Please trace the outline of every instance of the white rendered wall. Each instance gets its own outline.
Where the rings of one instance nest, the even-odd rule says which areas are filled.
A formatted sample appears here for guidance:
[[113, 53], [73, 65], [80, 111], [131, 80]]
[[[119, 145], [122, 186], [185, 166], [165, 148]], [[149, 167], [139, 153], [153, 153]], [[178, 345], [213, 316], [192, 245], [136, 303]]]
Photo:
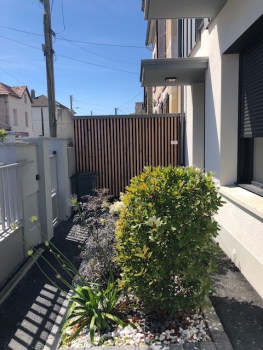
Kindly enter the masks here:
[[[49, 124], [49, 120], [48, 107], [36, 107], [32, 107], [32, 111], [33, 131], [33, 136], [38, 136], [42, 135], [48, 138], [50, 135]], [[42, 108], [43, 114], [44, 134], [44, 135], [43, 134], [42, 129], [42, 123], [41, 112], [41, 108]]]
[[[39, 182], [36, 178], [36, 175], [39, 174], [38, 165], [38, 145], [34, 143], [17, 143], [16, 148], [16, 160], [18, 163], [26, 161], [32, 162], [21, 167], [22, 180], [23, 202], [23, 212], [24, 220], [23, 227], [24, 237], [34, 246], [42, 242], [41, 234], [35, 224], [30, 221], [30, 219], [33, 215], [39, 217], [39, 210], [38, 206], [39, 194]], [[26, 251], [30, 248], [26, 242], [25, 245], [25, 249]]]
[[[70, 113], [70, 110], [66, 109], [61, 109], [58, 107], [56, 107], [57, 130], [57, 137], [59, 138], [72, 139], [73, 135], [72, 125], [72, 121]], [[37, 137], [43, 134], [42, 128], [41, 109], [42, 108], [43, 117], [44, 131], [44, 137], [50, 137], [49, 122], [49, 114], [48, 107], [32, 107], [33, 132], [33, 135]], [[59, 109], [61, 112], [59, 113]]]
[[68, 156], [69, 154], [67, 146], [67, 142], [65, 139], [51, 138], [49, 144], [49, 153], [51, 154], [56, 150], [57, 165], [58, 189], [57, 187], [58, 215], [58, 220], [65, 220], [72, 214], [71, 208], [68, 203], [71, 193], [71, 180], [70, 178], [72, 174], [68, 172], [70, 168], [72, 171], [72, 159], [69, 167], [69, 163]]
[[[206, 72], [205, 81], [205, 164], [206, 170], [214, 172], [216, 181], [220, 182], [221, 185], [233, 185], [237, 177], [237, 148], [238, 126], [238, 95], [239, 73], [239, 55], [223, 55], [224, 51], [240, 37], [244, 32], [263, 12], [263, 0], [253, 0], [249, 2], [241, 0], [229, 0], [217, 17], [210, 23], [208, 29], [203, 29], [201, 40], [194, 49], [191, 56], [202, 57], [209, 57], [209, 66]], [[186, 154], [186, 158], [190, 164], [194, 162], [193, 158], [194, 156], [191, 141], [193, 138], [193, 121], [189, 120], [193, 117], [192, 93], [188, 86], [186, 89], [186, 118], [188, 125], [186, 125], [186, 137], [187, 141]]]
[[[263, 298], [263, 249], [262, 251], [263, 243], [262, 227], [263, 225], [263, 218], [259, 216], [253, 215], [249, 211], [226, 198], [222, 198], [227, 202], [219, 211], [215, 218], [221, 227], [220, 233], [216, 240], [220, 245], [220, 246], [236, 265], [246, 278]], [[258, 196], [248, 193], [249, 197]], [[245, 190], [239, 189], [246, 195]]]
[[[31, 102], [28, 95], [27, 96], [27, 103], [24, 102], [24, 97], [20, 98], [12, 97], [14, 96], [9, 95], [8, 98], [9, 111], [11, 130], [17, 132], [28, 132], [30, 137], [31, 136], [33, 135], [32, 120], [31, 111]], [[17, 109], [17, 115], [18, 125], [14, 125], [14, 120], [13, 109]], [[27, 112], [28, 118], [28, 126], [26, 126], [25, 116], [25, 112]]]
[[[203, 29], [201, 40], [194, 49], [191, 56], [209, 57], [209, 66], [205, 75], [205, 169], [215, 172], [215, 180], [222, 186], [227, 186], [227, 190], [234, 191], [233, 199], [228, 198], [226, 204], [220, 210], [216, 218], [221, 227], [217, 240], [224, 251], [234, 262], [258, 293], [263, 297], [263, 255], [262, 251], [263, 243], [263, 198], [240, 188], [230, 188], [237, 179], [238, 135], [238, 107], [239, 69], [239, 55], [233, 54], [223, 54], [263, 13], [263, 0], [229, 0], [216, 18], [212, 20], [207, 29]], [[185, 90], [186, 136], [187, 145], [186, 152], [188, 162], [194, 164], [195, 138], [196, 131], [194, 127], [194, 103], [193, 90], [188, 86]], [[258, 215], [249, 209], [251, 199], [256, 207], [260, 206], [260, 210], [256, 209], [253, 211], [261, 213]], [[254, 154], [262, 166], [262, 151]], [[236, 193], [242, 200], [236, 202]]]

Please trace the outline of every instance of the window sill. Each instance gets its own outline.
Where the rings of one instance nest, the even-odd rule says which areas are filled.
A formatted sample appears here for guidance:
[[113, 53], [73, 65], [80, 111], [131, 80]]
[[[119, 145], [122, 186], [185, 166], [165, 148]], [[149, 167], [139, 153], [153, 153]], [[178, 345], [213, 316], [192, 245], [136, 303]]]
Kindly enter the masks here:
[[233, 202], [234, 202], [248, 211], [255, 215], [261, 219], [263, 219], [263, 197], [260, 196], [242, 188], [237, 186], [223, 186], [221, 187], [220, 188], [220, 194], [224, 197], [231, 200]]

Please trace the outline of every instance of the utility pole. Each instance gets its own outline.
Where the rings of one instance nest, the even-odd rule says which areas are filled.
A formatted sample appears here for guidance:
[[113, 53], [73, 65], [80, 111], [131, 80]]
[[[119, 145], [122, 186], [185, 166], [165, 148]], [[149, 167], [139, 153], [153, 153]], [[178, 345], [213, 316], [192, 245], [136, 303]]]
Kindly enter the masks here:
[[46, 56], [46, 65], [47, 85], [48, 101], [49, 113], [50, 135], [52, 137], [56, 137], [57, 135], [56, 115], [55, 108], [55, 91], [54, 72], [54, 68], [53, 57], [54, 53], [52, 39], [52, 35], [56, 36], [55, 35], [51, 28], [51, 21], [50, 4], [50, 0], [39, 0], [44, 6], [44, 12], [43, 17], [44, 29], [45, 45], [42, 45], [45, 58]]
[[118, 108], [115, 108], [115, 115], [117, 115], [117, 112]]
[[73, 97], [74, 96], [70, 95], [70, 108], [72, 111], [73, 107]]

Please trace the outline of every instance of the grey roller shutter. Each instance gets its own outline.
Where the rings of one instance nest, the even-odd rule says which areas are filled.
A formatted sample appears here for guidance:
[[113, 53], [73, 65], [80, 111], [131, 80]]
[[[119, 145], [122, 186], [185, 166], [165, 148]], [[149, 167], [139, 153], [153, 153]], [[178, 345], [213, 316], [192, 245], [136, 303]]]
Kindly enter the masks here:
[[263, 36], [243, 51], [240, 56], [241, 60], [240, 72], [241, 84], [240, 108], [241, 116], [241, 121], [240, 136], [245, 138], [258, 137], [263, 137]]

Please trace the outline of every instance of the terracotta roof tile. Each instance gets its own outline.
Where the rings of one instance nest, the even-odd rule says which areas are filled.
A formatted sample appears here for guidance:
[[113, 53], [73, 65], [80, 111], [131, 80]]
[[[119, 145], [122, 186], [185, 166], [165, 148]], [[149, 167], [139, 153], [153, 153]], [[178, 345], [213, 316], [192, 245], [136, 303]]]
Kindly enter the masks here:
[[[48, 105], [48, 100], [47, 96], [43, 95], [41, 95], [37, 97], [32, 99], [32, 107], [47, 107]], [[68, 109], [67, 107], [63, 105], [56, 101], [56, 106], [61, 107], [59, 108], [64, 108]]]
[[20, 98], [19, 97], [15, 91], [14, 90], [13, 91], [11, 87], [5, 84], [1, 83], [0, 84], [0, 95], [11, 95], [15, 97], [16, 97]]
[[26, 91], [28, 95], [31, 102], [32, 104], [32, 99], [27, 88], [27, 86], [14, 86], [12, 87], [7, 85], [0, 82], [0, 95], [11, 95], [18, 98], [22, 98], [25, 91]]
[[21, 99], [24, 93], [27, 88], [26, 86], [15, 86], [10, 88], [20, 97]]

